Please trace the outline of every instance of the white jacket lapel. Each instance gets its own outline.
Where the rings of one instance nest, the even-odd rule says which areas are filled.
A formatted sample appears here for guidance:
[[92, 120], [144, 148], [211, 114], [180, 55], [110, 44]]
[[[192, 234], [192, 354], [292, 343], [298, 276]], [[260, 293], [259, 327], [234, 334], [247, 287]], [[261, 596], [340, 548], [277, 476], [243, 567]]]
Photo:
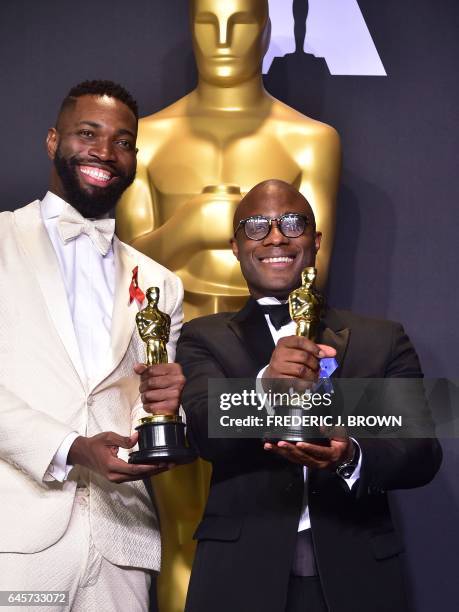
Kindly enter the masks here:
[[30, 263], [30, 267], [36, 274], [48, 311], [60, 338], [84, 387], [86, 387], [86, 376], [82, 363], [64, 284], [56, 255], [41, 217], [40, 202], [36, 200], [27, 206], [14, 212], [19, 241]]
[[115, 370], [121, 361], [125, 354], [130, 342], [132, 335], [135, 330], [135, 316], [139, 309], [138, 303], [134, 300], [131, 304], [129, 300], [129, 288], [131, 283], [133, 270], [138, 264], [119, 240], [116, 236], [114, 236], [113, 245], [115, 260], [115, 286], [111, 332], [111, 347], [109, 359], [99, 380], [95, 386], [96, 386]]

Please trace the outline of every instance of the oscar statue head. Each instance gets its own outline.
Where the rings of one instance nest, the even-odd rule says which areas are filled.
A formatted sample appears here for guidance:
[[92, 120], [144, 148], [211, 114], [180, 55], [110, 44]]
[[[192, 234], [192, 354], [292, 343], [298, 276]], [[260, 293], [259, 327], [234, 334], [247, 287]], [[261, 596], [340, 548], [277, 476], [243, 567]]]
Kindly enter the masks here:
[[269, 46], [270, 34], [270, 26], [268, 0], [190, 0], [191, 25], [193, 45], [200, 78], [212, 85], [227, 87], [237, 85], [261, 74], [263, 58]]
[[315, 280], [317, 273], [316, 268], [312, 266], [308, 266], [303, 270], [301, 275], [302, 285], [307, 287], [311, 287], [313, 284]]
[[151, 287], [147, 289], [146, 296], [149, 305], [153, 305], [153, 306], [157, 304], [159, 297], [159, 289], [156, 287]]

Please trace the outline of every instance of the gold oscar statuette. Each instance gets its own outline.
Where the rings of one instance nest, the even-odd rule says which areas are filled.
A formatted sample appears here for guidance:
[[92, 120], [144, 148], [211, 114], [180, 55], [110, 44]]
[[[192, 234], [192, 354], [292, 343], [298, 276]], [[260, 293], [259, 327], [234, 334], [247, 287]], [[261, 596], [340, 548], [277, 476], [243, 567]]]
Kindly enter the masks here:
[[319, 325], [323, 309], [324, 303], [323, 297], [314, 289], [314, 285], [317, 274], [316, 268], [312, 267], [308, 267], [303, 270], [301, 277], [302, 281], [301, 287], [291, 292], [289, 296], [289, 309], [291, 318], [296, 324], [296, 335], [308, 338], [314, 342], [316, 339]]
[[[141, 419], [136, 429], [139, 433], [139, 450], [130, 454], [129, 462], [135, 464], [153, 464], [163, 462], [178, 464], [189, 463], [196, 458], [195, 452], [186, 445], [184, 429], [184, 424], [180, 416], [176, 414], [154, 414]], [[158, 306], [159, 294], [159, 288], [151, 287], [146, 291], [147, 306], [136, 314], [137, 329], [146, 349], [146, 366], [168, 363], [167, 344], [169, 338], [171, 321], [169, 315], [159, 310]]]
[[[314, 288], [317, 271], [315, 267], [307, 267], [302, 271], [301, 278], [302, 282], [300, 287], [290, 293], [289, 298], [289, 310], [291, 318], [296, 324], [296, 335], [304, 337], [314, 342], [318, 335], [319, 326], [324, 306], [324, 299]], [[302, 418], [304, 414], [303, 408], [296, 403], [288, 401], [272, 407], [276, 414], [287, 417], [286, 425], [276, 427], [264, 433], [264, 439], [274, 443], [283, 440], [293, 443], [298, 442], [312, 442], [320, 445], [325, 441], [316, 427], [302, 425]], [[296, 382], [293, 378], [289, 383], [289, 393], [284, 393], [284, 395], [292, 394], [296, 395], [304, 393], [306, 389], [302, 384], [297, 390]], [[271, 381], [274, 391], [284, 392], [285, 379]]]

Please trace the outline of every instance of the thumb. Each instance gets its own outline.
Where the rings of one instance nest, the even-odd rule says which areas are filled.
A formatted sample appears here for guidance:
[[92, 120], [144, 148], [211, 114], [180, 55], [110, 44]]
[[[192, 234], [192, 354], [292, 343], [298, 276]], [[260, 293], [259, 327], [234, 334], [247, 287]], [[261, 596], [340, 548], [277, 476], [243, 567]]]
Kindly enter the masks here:
[[131, 448], [137, 443], [138, 434], [136, 433], [130, 436], [122, 436], [116, 433], [112, 432], [106, 432], [104, 440], [104, 445], [111, 445], [116, 446], [127, 449]]
[[349, 438], [346, 428], [343, 426], [334, 426], [329, 433], [330, 443], [333, 446], [339, 446], [343, 444], [343, 443], [348, 444]]
[[136, 374], [140, 375], [147, 370], [147, 366], [145, 364], [139, 363], [134, 365], [134, 370]]
[[327, 345], [321, 344], [316, 345], [320, 348], [320, 351], [318, 355], [319, 358], [330, 358], [335, 357], [337, 353], [335, 349], [332, 347]]

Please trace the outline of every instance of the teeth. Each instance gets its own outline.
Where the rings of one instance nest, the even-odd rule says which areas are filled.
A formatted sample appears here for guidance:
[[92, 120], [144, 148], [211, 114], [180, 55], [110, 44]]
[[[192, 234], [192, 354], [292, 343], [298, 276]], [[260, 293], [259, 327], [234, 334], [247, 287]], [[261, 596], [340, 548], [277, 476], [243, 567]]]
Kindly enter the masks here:
[[98, 180], [107, 181], [112, 177], [110, 173], [99, 168], [91, 167], [80, 167], [80, 171], [84, 174], [92, 177]]
[[293, 261], [293, 257], [272, 257], [270, 258], [266, 258], [262, 259], [263, 263], [288, 263], [292, 261]]

